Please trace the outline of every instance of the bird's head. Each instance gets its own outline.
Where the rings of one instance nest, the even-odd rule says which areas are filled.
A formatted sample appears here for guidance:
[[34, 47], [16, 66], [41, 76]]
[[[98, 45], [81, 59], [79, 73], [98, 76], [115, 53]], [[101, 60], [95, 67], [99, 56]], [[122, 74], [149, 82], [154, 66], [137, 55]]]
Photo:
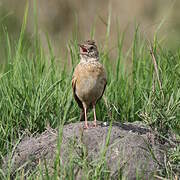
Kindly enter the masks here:
[[81, 61], [98, 61], [99, 59], [99, 55], [97, 47], [94, 41], [92, 40], [86, 40], [88, 41], [83, 42], [85, 43], [79, 44], [80, 50], [80, 55]]

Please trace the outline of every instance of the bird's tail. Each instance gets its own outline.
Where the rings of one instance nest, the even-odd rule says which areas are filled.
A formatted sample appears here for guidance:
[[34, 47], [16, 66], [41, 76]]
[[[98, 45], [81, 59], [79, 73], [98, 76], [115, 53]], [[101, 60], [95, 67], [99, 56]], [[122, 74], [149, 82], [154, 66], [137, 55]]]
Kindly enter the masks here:
[[80, 121], [85, 121], [85, 114], [83, 109], [82, 108], [80, 115]]

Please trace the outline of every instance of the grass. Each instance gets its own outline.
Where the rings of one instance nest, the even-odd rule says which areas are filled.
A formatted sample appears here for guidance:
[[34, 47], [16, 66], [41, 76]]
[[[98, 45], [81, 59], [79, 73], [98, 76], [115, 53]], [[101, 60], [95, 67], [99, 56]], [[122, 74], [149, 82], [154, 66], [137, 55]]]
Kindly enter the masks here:
[[[79, 115], [79, 110], [72, 96], [71, 80], [73, 69], [79, 61], [77, 39], [75, 35], [72, 40], [68, 45], [68, 52], [71, 56], [71, 61], [72, 69], [67, 68], [68, 64], [63, 64], [57, 62], [58, 58], [54, 55], [50, 40], [47, 34], [47, 40], [49, 52], [44, 52], [38, 33], [37, 21], [35, 24], [35, 33], [30, 42], [27, 41], [25, 33], [28, 13], [28, 6], [25, 11], [24, 19], [19, 37], [17, 41], [12, 40], [7, 31], [4, 27], [0, 41], [0, 47], [2, 47], [4, 62], [7, 62], [0, 68], [0, 153], [0, 158], [13, 150], [14, 142], [18, 142], [22, 134], [25, 129], [32, 133], [44, 131], [47, 124], [54, 128], [59, 127], [63, 124], [78, 121]], [[149, 125], [162, 139], [166, 138], [169, 142], [169, 134], [174, 133], [178, 139], [180, 135], [180, 48], [173, 53], [160, 43], [157, 38], [157, 34], [152, 46], [153, 55], [157, 64], [157, 68], [155, 68], [153, 60], [149, 51], [150, 47], [145, 37], [142, 36], [138, 26], [135, 28], [134, 39], [131, 47], [127, 53], [122, 51], [125, 34], [117, 33], [117, 57], [113, 61], [113, 65], [108, 48], [108, 41], [110, 30], [110, 17], [108, 21], [105, 47], [100, 50], [100, 59], [106, 68], [108, 76], [108, 82], [105, 94], [106, 104], [102, 99], [97, 107], [97, 116], [100, 121], [109, 121], [113, 120], [123, 122], [143, 121]], [[177, 143], [174, 148], [167, 151], [167, 161], [159, 176], [166, 178], [172, 179], [177, 176], [179, 165], [180, 149]], [[88, 164], [83, 160], [87, 157], [83, 157], [77, 161], [81, 164], [84, 172], [86, 172], [86, 178], [97, 179], [101, 178], [108, 179], [109, 174], [103, 155], [99, 163], [95, 164]], [[65, 176], [70, 178], [73, 173], [74, 164], [73, 159], [64, 171]], [[28, 175], [30, 179], [38, 176], [43, 179], [51, 179], [47, 172], [44, 178], [41, 167], [35, 174]], [[56, 170], [54, 174], [54, 178], [59, 177], [58, 170], [59, 159], [55, 163]], [[10, 176], [4, 174], [0, 171], [0, 178], [10, 178]], [[21, 174], [16, 174], [17, 179], [24, 178], [23, 170]], [[127, 61], [132, 65], [128, 70]], [[91, 35], [93, 36], [95, 30], [94, 26]], [[64, 62], [68, 62], [67, 58]], [[159, 82], [157, 78], [159, 75]]]

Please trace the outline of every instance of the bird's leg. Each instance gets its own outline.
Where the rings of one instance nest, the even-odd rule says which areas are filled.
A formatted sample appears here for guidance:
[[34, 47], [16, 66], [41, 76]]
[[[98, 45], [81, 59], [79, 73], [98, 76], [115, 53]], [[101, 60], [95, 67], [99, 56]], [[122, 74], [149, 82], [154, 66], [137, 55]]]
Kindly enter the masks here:
[[93, 126], [96, 127], [97, 123], [96, 125], [97, 118], [96, 120], [96, 115], [95, 104], [93, 104], [93, 108], [94, 118]]
[[79, 120], [81, 121], [85, 121], [85, 118], [84, 107], [81, 111]]
[[87, 116], [87, 109], [88, 108], [84, 107], [85, 119], [85, 127], [83, 128], [88, 129], [89, 127], [88, 128]]

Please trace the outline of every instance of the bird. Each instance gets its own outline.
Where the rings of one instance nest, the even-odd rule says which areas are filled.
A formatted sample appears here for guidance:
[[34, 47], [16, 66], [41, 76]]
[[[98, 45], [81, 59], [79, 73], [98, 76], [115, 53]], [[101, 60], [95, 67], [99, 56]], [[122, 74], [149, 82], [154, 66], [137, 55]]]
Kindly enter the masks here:
[[101, 98], [103, 95], [106, 87], [107, 81], [107, 77], [105, 69], [101, 63], [100, 62], [98, 49], [96, 45], [94, 40], [87, 40], [80, 44], [79, 43], [80, 55], [80, 61], [75, 68], [74, 71], [72, 78], [72, 86], [74, 98], [78, 104], [78, 106], [82, 109], [80, 119], [85, 121], [84, 129], [88, 129], [89, 127], [87, 117], [87, 111], [92, 108], [94, 116], [93, 127], [97, 127], [96, 109], [95, 111], [96, 104]]

